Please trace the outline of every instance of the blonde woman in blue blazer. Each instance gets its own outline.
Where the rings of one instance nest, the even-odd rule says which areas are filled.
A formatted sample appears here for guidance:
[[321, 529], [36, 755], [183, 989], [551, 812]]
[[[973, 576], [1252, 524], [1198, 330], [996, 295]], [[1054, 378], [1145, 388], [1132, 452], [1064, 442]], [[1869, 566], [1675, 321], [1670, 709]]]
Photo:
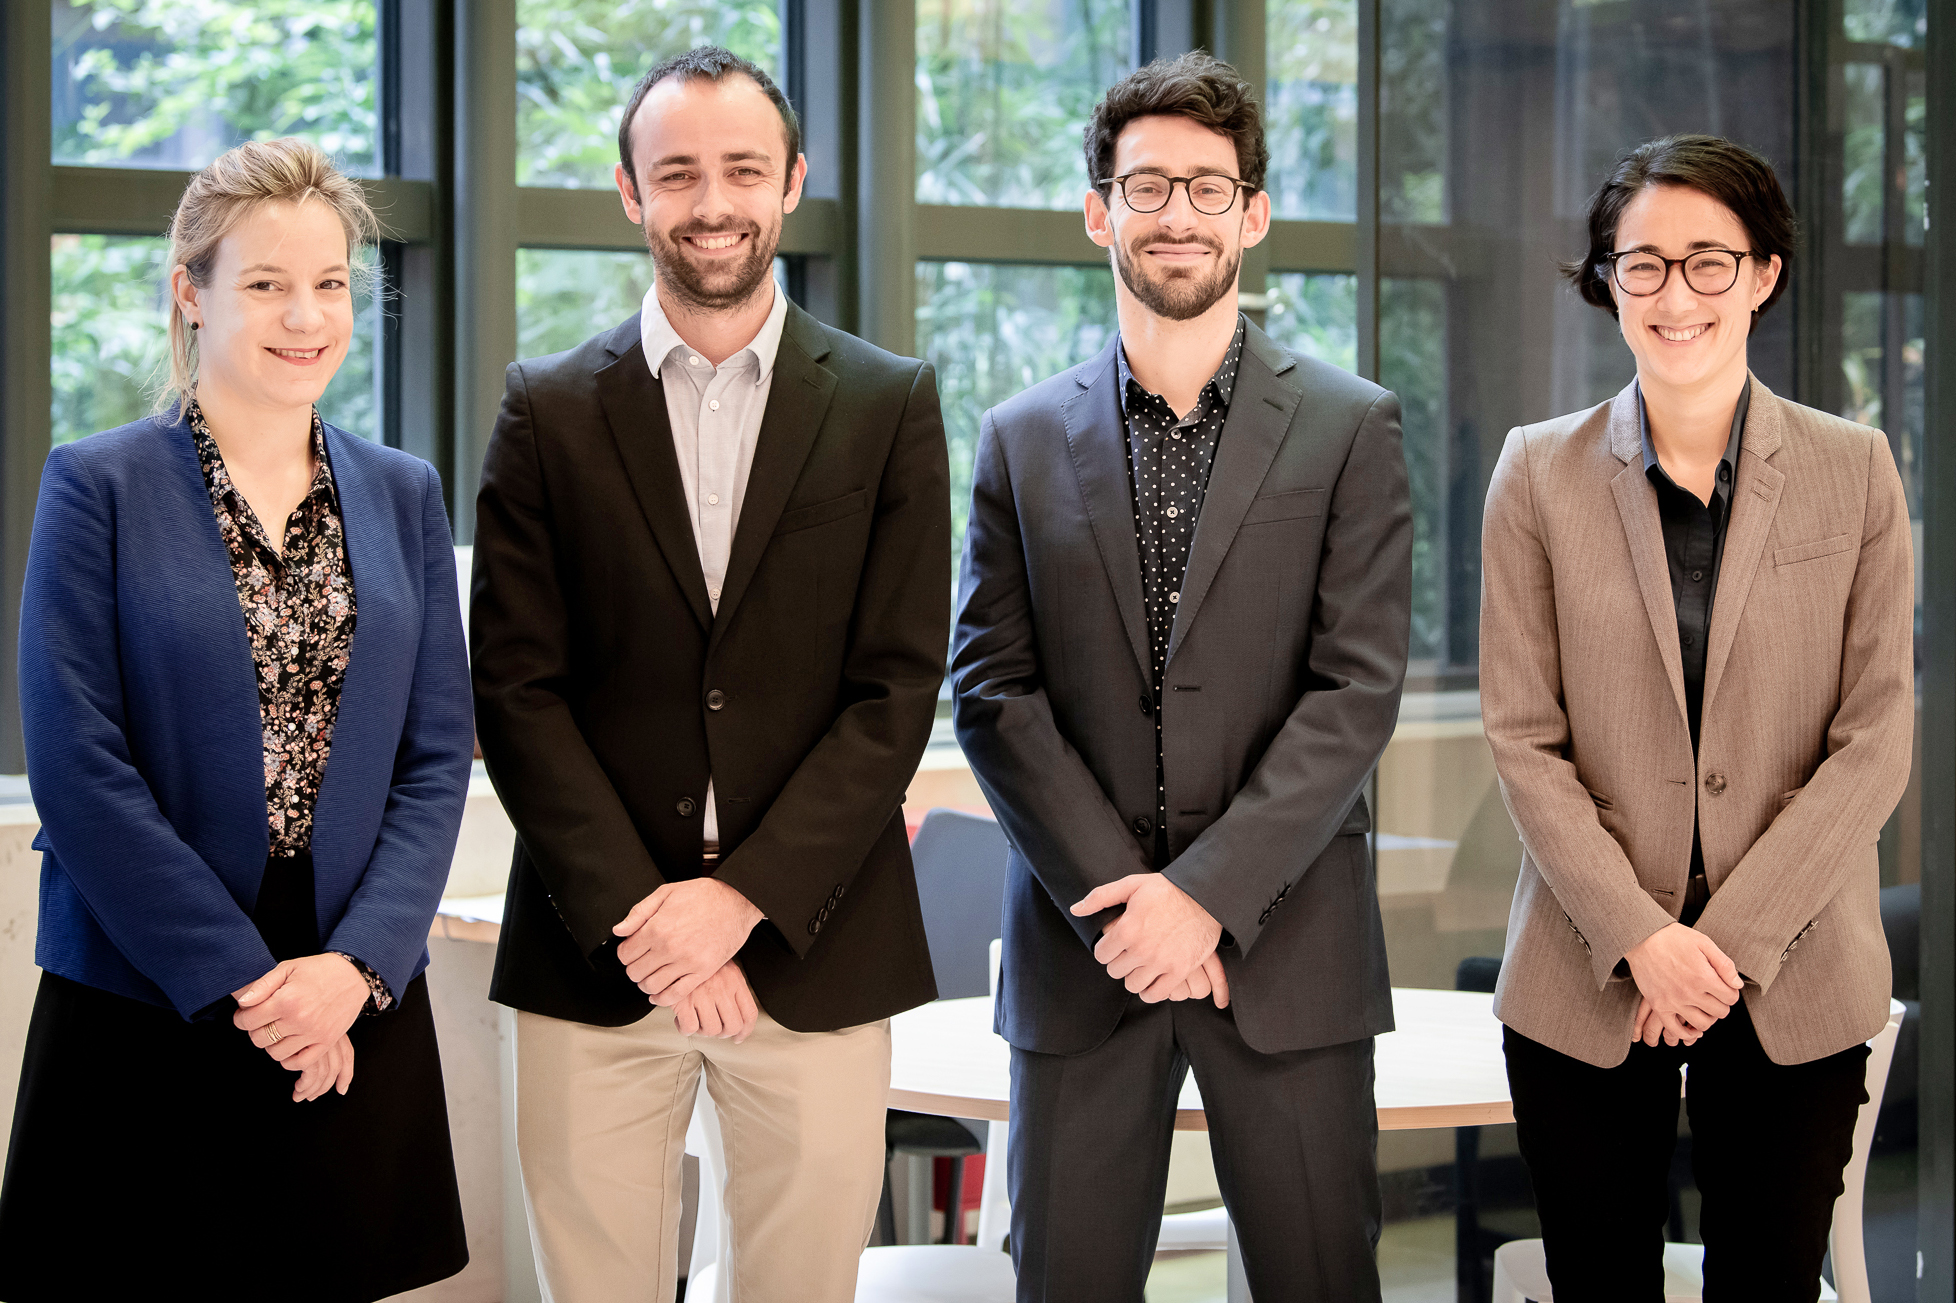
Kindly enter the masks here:
[[287, 140], [240, 145], [192, 179], [172, 224], [172, 393], [159, 415], [52, 450], [41, 481], [21, 614], [20, 685], [30, 782], [44, 829], [37, 959], [44, 971], [30, 1028], [0, 1207], [0, 1296], [12, 1302], [146, 1297], [166, 1281], [209, 1299], [373, 1300], [453, 1275], [467, 1262], [427, 983], [425, 937], [446, 877], [466, 795], [473, 729], [453, 554], [437, 476], [428, 464], [322, 424], [313, 408], [352, 341], [353, 249], [376, 228], [360, 190], [311, 145]]

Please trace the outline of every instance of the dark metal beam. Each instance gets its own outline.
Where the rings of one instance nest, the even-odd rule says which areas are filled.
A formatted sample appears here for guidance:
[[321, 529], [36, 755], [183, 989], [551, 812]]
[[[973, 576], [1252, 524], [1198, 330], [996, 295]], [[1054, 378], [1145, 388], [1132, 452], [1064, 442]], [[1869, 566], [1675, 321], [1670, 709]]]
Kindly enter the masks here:
[[916, 8], [914, 0], [859, 0], [859, 52], [858, 164], [856, 252], [859, 287], [859, 333], [867, 340], [893, 352], [908, 355], [915, 348], [916, 272], [916, 109]]
[[25, 769], [17, 690], [18, 611], [39, 480], [51, 438], [50, 321], [51, 281], [50, 256], [51, 10], [47, 4], [20, 3], [0, 6], [0, 450], [0, 640], [0, 772], [22, 773]]
[[[51, 229], [66, 233], [125, 235], [164, 235], [180, 199], [194, 173], [186, 170], [81, 166], [60, 166], [43, 170], [51, 171]], [[360, 181], [384, 228], [386, 238], [401, 243], [423, 243], [433, 236], [433, 192], [426, 182], [391, 177], [364, 178]]]
[[1379, 200], [1382, 43], [1381, 0], [1357, 0], [1358, 102], [1356, 180], [1356, 222], [1353, 265], [1356, 273], [1356, 368], [1359, 375], [1377, 381], [1381, 373], [1380, 344], [1381, 209]]
[[1956, 1294], [1956, 993], [1956, 773], [1956, 17], [1948, 6], [1932, 7], [1928, 32], [1926, 120], [1928, 196], [1932, 217], [1925, 235], [1925, 399], [1923, 492], [1924, 614], [1922, 660], [1922, 843], [1919, 975], [1922, 1002], [1919, 1090], [1918, 1191], [1920, 1263], [1917, 1296], [1921, 1303], [1943, 1303]]

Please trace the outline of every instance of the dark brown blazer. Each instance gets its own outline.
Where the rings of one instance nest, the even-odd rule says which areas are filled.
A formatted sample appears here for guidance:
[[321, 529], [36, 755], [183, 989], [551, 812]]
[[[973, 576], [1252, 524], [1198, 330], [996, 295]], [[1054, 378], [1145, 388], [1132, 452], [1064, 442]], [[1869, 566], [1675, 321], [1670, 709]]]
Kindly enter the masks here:
[[1891, 969], [1879, 915], [1876, 837], [1908, 781], [1914, 708], [1912, 653], [1913, 570], [1908, 506], [1883, 434], [1777, 397], [1754, 378], [1710, 632], [1698, 753], [1694, 760], [1685, 711], [1681, 651], [1655, 493], [1645, 474], [1635, 387], [1592, 409], [1511, 432], [1494, 474], [1485, 512], [1480, 669], [1484, 726], [1524, 852], [1495, 1009], [1506, 1025], [1561, 1052], [1605, 1068], [1626, 1058], [1638, 996], [1622, 956], [1680, 914], [1690, 869], [1693, 819], [1698, 818], [1711, 898], [1696, 926], [1728, 954], [1748, 981], [1742, 994], [1764, 1050], [1777, 1064], [1808, 1062], [1873, 1037], [1887, 1019]]
[[598, 1025], [630, 1024], [651, 1009], [617, 961], [611, 927], [659, 884], [701, 875], [703, 805], [711, 772], [723, 858], [717, 874], [766, 914], [738, 955], [763, 1010], [794, 1031], [828, 1030], [869, 1022], [933, 999], [935, 990], [900, 804], [931, 729], [949, 625], [948, 456], [932, 369], [825, 326], [790, 305], [717, 616], [709, 604], [660, 384], [647, 367], [636, 317], [566, 353], [514, 364], [482, 477], [474, 551], [472, 661], [482, 753], [518, 836], [491, 998], [526, 1011]]

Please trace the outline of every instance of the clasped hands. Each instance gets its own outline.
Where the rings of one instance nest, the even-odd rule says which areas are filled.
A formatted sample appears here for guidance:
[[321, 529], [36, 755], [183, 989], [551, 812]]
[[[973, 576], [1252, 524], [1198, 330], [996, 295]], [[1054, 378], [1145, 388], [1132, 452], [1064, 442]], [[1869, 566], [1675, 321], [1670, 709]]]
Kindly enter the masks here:
[[1229, 1005], [1228, 980], [1216, 949], [1223, 931], [1219, 922], [1177, 885], [1159, 873], [1137, 873], [1101, 886], [1070, 908], [1075, 916], [1086, 917], [1117, 905], [1125, 905], [1122, 916], [1104, 930], [1092, 953], [1114, 979], [1149, 1003], [1211, 998], [1219, 1009]]
[[1651, 934], [1625, 955], [1641, 997], [1631, 1037], [1653, 1047], [1661, 1040], [1668, 1045], [1692, 1045], [1718, 1020], [1726, 1016], [1740, 996], [1744, 983], [1734, 963], [1709, 937], [1676, 921]]
[[674, 1008], [677, 1029], [684, 1035], [700, 1034], [742, 1042], [752, 1033], [760, 1012], [741, 968], [733, 958], [764, 914], [734, 888], [711, 877], [664, 884], [634, 906], [612, 931], [621, 938], [617, 955], [631, 980], [657, 1005]]
[[332, 1088], [344, 1096], [354, 1075], [354, 1049], [347, 1033], [370, 996], [370, 988], [361, 974], [346, 958], [330, 953], [281, 962], [262, 977], [233, 993], [239, 1007], [232, 1021], [254, 1044], [287, 1069], [300, 1074], [293, 1093], [294, 1103], [316, 1099]]

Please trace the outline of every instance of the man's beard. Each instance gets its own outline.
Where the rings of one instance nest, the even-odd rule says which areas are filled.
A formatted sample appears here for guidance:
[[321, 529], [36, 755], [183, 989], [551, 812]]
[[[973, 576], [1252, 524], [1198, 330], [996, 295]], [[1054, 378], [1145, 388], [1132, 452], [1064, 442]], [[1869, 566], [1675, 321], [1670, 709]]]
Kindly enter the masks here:
[[[1240, 265], [1241, 251], [1226, 259], [1219, 256], [1214, 273], [1205, 279], [1178, 269], [1165, 269], [1153, 280], [1141, 269], [1141, 247], [1163, 243], [1161, 235], [1152, 233], [1137, 238], [1125, 249], [1115, 245], [1115, 264], [1122, 281], [1141, 304], [1156, 315], [1175, 321], [1193, 320], [1211, 308], [1234, 287]], [[1222, 242], [1199, 234], [1179, 243], [1198, 244], [1222, 256]]]
[[[648, 222], [644, 228], [646, 243], [655, 265], [658, 280], [679, 304], [694, 311], [710, 312], [727, 310], [750, 300], [770, 274], [780, 234], [780, 223], [766, 231], [750, 221], [735, 219], [712, 227], [692, 221], [674, 229], [669, 235], [655, 231]], [[705, 274], [688, 256], [681, 242], [685, 237], [743, 234], [750, 235], [749, 256], [735, 263], [716, 266]]]

